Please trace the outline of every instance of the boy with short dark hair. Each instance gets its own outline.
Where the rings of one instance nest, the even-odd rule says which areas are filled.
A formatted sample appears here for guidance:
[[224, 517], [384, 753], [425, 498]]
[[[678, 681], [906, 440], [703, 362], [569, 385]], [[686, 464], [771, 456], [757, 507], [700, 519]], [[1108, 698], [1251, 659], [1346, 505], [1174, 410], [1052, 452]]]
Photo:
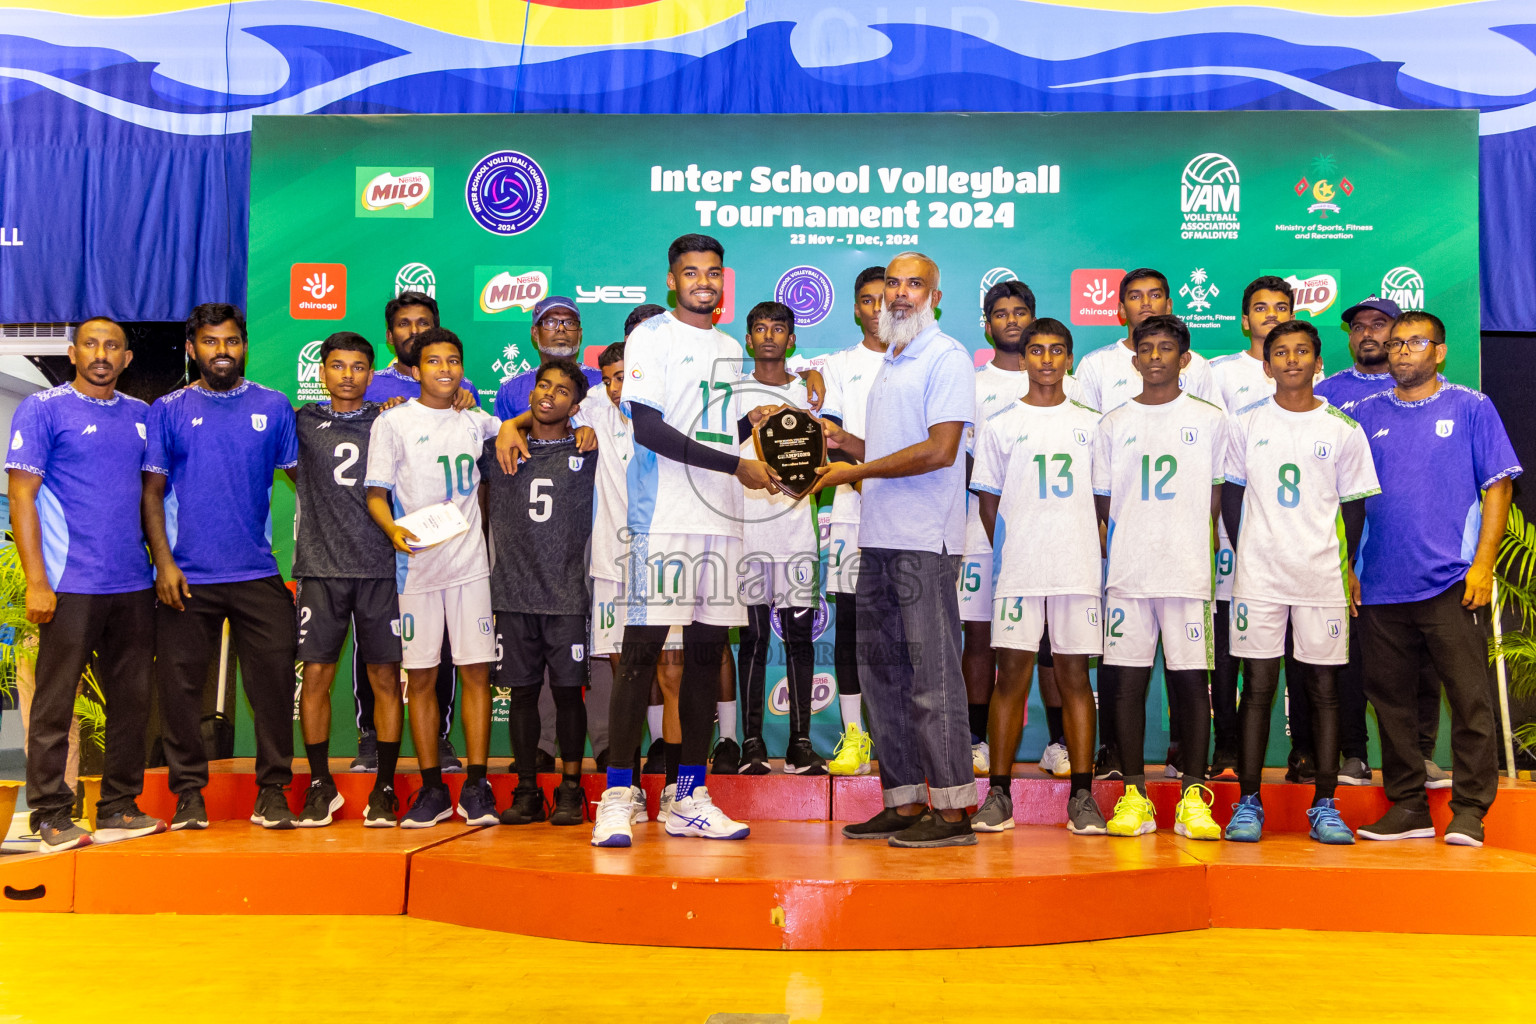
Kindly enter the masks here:
[[510, 689], [509, 726], [518, 781], [511, 806], [500, 817], [501, 824], [520, 825], [545, 820], [545, 805], [535, 777], [540, 726], [537, 698], [547, 670], [554, 698], [562, 780], [556, 790], [551, 825], [578, 825], [585, 819], [580, 779], [587, 727], [583, 692], [588, 683], [588, 621], [587, 552], [592, 533], [597, 456], [579, 453], [569, 419], [572, 411], [587, 395], [587, 383], [580, 366], [564, 358], [547, 360], [538, 370], [529, 401], [532, 420], [527, 437], [530, 455], [511, 476], [498, 463], [493, 442], [487, 441], [479, 466], [488, 486], [488, 514], [495, 559], [490, 578], [499, 657], [495, 669], [497, 685]]

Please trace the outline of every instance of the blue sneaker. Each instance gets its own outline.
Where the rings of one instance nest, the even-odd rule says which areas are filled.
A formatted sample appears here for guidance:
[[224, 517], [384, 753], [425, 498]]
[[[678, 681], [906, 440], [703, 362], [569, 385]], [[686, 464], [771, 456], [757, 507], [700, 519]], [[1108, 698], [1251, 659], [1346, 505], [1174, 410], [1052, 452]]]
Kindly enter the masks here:
[[1337, 809], [1336, 801], [1331, 798], [1325, 798], [1318, 801], [1305, 812], [1311, 824], [1310, 838], [1326, 845], [1353, 845], [1355, 841], [1354, 834], [1343, 821]]
[[453, 802], [447, 787], [443, 785], [425, 786], [416, 793], [410, 810], [400, 822], [400, 828], [415, 829], [431, 827], [451, 817], [453, 813]]
[[461, 789], [457, 811], [470, 826], [498, 825], [500, 821], [494, 794], [488, 780], [482, 779], [472, 785], [467, 781]]
[[1264, 818], [1264, 810], [1258, 794], [1251, 794], [1242, 797], [1234, 807], [1234, 813], [1224, 833], [1224, 838], [1229, 841], [1255, 843], [1261, 840]]

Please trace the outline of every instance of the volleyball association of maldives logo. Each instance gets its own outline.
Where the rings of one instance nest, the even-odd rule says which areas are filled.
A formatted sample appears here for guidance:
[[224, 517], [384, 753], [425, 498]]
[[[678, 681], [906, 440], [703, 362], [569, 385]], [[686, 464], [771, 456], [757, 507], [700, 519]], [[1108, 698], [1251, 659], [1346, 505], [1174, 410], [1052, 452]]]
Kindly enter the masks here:
[[470, 172], [466, 185], [466, 203], [472, 216], [481, 227], [495, 234], [509, 236], [522, 233], [535, 225], [547, 208], [549, 197], [548, 181], [539, 164], [523, 153], [506, 150], [489, 154], [480, 160]]
[[813, 326], [820, 323], [829, 315], [834, 303], [835, 295], [832, 282], [824, 272], [814, 266], [802, 265], [790, 269], [780, 277], [775, 288], [775, 300], [787, 306], [794, 312], [797, 328]]

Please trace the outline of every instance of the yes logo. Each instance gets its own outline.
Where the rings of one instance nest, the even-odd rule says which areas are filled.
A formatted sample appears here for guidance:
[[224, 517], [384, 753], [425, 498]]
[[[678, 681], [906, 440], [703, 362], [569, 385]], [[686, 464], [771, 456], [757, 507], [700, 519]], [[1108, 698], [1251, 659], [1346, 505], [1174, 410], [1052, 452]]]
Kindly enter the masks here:
[[290, 271], [290, 316], [295, 319], [312, 319], [339, 320], [346, 316], [347, 267], [339, 263], [294, 263]]

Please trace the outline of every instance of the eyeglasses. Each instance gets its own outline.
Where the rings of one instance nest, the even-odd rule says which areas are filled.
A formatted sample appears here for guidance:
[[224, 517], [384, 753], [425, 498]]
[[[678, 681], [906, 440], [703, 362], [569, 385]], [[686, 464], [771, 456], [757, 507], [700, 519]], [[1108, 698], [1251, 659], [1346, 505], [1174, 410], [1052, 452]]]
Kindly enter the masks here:
[[542, 329], [558, 332], [563, 331], [573, 331], [580, 328], [580, 321], [576, 319], [565, 319], [545, 318], [538, 323]]
[[1384, 343], [1384, 347], [1388, 353], [1394, 353], [1406, 347], [1409, 352], [1421, 352], [1436, 343], [1433, 339], [1415, 336], [1407, 339], [1390, 339]]

